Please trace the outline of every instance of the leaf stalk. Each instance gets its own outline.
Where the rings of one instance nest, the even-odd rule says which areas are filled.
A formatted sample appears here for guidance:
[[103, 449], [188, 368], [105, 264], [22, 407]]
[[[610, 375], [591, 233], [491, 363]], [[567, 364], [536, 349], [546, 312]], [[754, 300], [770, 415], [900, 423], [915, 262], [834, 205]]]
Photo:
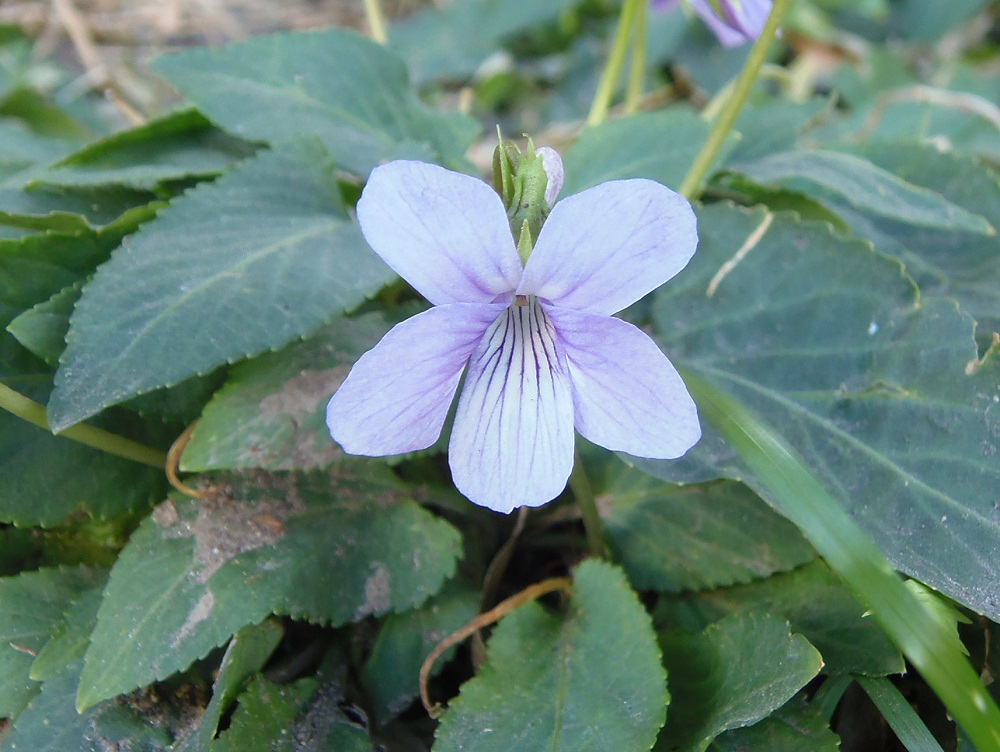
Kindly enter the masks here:
[[[161, 451], [99, 428], [83, 424], [77, 424], [58, 434], [53, 435], [72, 440], [103, 452], [161, 469], [165, 467], [167, 455]], [[0, 407], [25, 421], [45, 430], [51, 432], [44, 407], [0, 382]]]

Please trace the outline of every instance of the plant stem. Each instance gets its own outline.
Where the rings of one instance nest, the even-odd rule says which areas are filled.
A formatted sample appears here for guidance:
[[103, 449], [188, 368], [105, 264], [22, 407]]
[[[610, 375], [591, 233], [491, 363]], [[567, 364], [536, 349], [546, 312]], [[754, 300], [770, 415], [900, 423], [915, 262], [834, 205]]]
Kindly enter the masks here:
[[[101, 429], [83, 424], [78, 424], [67, 429], [58, 435], [104, 452], [140, 463], [164, 469], [166, 461], [166, 453], [138, 443], [126, 438]], [[0, 382], [0, 407], [18, 417], [38, 427], [51, 432], [44, 407]]]
[[610, 54], [603, 70], [587, 121], [587, 126], [595, 126], [602, 122], [606, 117], [614, 91], [620, 75], [638, 7], [649, 0], [624, 0], [617, 29]]
[[569, 483], [581, 512], [587, 537], [589, 553], [596, 558], [605, 558], [607, 549], [602, 522], [589, 479], [586, 474], [580, 454], [576, 451], [573, 470], [570, 477]]
[[630, 69], [625, 101], [625, 114], [637, 113], [641, 99], [646, 61], [648, 2], [640, 2], [638, 6], [633, 26], [634, 30], [632, 49], [630, 55]]
[[941, 699], [951, 716], [960, 724], [979, 752], [1000, 752], [1000, 711], [960, 649], [960, 642], [917, 599], [868, 536], [840, 506], [783, 437], [734, 398], [685, 367], [681, 373], [703, 416], [722, 436], [750, 470], [750, 483], [784, 516], [792, 521], [865, 607]]
[[762, 31], [752, 48], [742, 71], [736, 80], [730, 97], [721, 111], [706, 141], [681, 185], [679, 192], [687, 198], [692, 198], [700, 192], [701, 185], [704, 180], [731, 130], [745, 102], [757, 79], [760, 70], [766, 59], [768, 51], [791, 0], [775, 0]]
[[374, 40], [380, 44], [386, 44], [388, 40], [384, 18], [379, 4], [379, 0], [364, 0], [364, 5], [366, 17], [371, 35]]
[[447, 649], [501, 618], [515, 609], [548, 593], [558, 590], [568, 593], [572, 593], [572, 580], [568, 577], [554, 577], [530, 586], [503, 601], [492, 609], [476, 616], [465, 625], [442, 640], [427, 657], [421, 667], [419, 675], [420, 696], [425, 709], [432, 718], [440, 717], [444, 710], [441, 705], [430, 701], [428, 689], [428, 682], [434, 663]]

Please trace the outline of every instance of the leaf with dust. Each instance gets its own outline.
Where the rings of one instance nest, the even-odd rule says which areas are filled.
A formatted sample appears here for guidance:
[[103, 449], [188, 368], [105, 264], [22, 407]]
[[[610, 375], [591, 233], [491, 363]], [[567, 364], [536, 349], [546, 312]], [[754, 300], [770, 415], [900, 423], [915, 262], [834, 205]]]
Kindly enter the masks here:
[[344, 456], [330, 437], [325, 420], [325, 406], [357, 359], [378, 342], [389, 326], [381, 315], [371, 314], [354, 318], [340, 318], [312, 338], [235, 366], [226, 384], [207, 405], [182, 458], [182, 468], [187, 471], [240, 468], [260, 468], [272, 470], [325, 468]]
[[370, 616], [414, 608], [436, 592], [453, 573], [461, 548], [461, 536], [451, 525], [417, 506], [387, 468], [363, 462], [340, 466], [330, 473], [288, 474], [248, 473], [218, 484], [204, 500], [174, 498], [162, 503], [133, 535], [113, 569], [87, 656], [77, 701], [81, 708], [173, 674], [227, 641], [237, 631], [274, 613], [336, 626]]

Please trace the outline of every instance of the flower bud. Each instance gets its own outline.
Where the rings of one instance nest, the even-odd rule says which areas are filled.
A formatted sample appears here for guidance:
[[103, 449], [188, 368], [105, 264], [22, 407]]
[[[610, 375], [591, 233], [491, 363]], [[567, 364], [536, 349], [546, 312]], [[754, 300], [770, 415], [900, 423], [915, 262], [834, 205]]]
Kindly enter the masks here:
[[493, 165], [493, 185], [506, 209], [511, 230], [524, 263], [563, 184], [563, 173], [562, 160], [553, 149], [546, 147], [535, 149], [533, 142], [529, 139], [526, 153], [522, 153], [516, 144], [502, 139], [494, 152]]

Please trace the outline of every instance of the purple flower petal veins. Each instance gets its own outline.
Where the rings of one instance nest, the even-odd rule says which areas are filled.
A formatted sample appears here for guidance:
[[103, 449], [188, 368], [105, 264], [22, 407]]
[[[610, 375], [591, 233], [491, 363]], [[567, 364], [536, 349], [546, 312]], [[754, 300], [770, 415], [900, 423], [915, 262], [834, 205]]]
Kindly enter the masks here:
[[436, 306], [396, 326], [358, 362], [328, 405], [327, 420], [332, 435], [348, 453], [371, 455], [395, 454], [431, 446], [439, 435], [462, 376], [466, 372], [448, 450], [455, 486], [473, 502], [501, 512], [547, 503], [561, 492], [573, 467], [575, 429], [589, 439], [611, 449], [651, 458], [678, 458], [701, 437], [697, 410], [677, 372], [651, 339], [629, 323], [610, 317], [681, 271], [698, 245], [695, 218], [686, 199], [648, 179], [605, 183], [554, 204], [525, 267], [521, 267], [500, 198], [483, 182], [424, 163], [399, 161], [375, 169], [357, 207], [364, 235], [378, 255]]
[[550, 320], [536, 299], [527, 305], [511, 305], [492, 323], [470, 360], [467, 377], [458, 405], [449, 448], [450, 463], [455, 487], [469, 498], [504, 514], [519, 506], [539, 506], [560, 494], [572, 469], [574, 458], [573, 404], [567, 363]]

